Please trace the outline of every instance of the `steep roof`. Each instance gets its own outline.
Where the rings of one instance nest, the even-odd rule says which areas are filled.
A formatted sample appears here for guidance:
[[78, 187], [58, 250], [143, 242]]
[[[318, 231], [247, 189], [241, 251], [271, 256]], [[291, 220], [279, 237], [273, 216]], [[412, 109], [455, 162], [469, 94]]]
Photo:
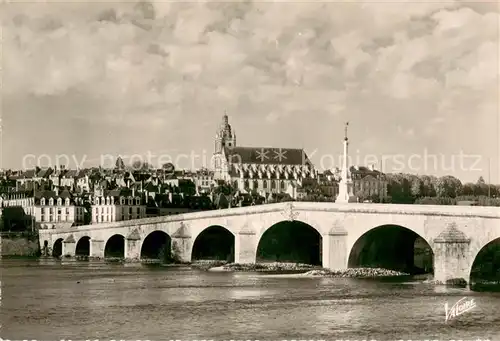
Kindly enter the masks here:
[[303, 149], [282, 148], [260, 147], [225, 147], [224, 150], [227, 160], [230, 160], [234, 163], [270, 164], [293, 165], [311, 164], [311, 163]]
[[38, 172], [37, 177], [44, 178], [45, 178], [52, 174], [53, 173], [53, 169], [51, 168], [46, 168], [42, 169]]
[[358, 167], [352, 166], [350, 168], [351, 177], [361, 179], [366, 177], [369, 176], [373, 177], [375, 179], [379, 179], [380, 177], [384, 177], [383, 173], [375, 169], [371, 169], [367, 167], [361, 166]]
[[27, 170], [20, 175], [20, 178], [28, 179], [33, 178], [36, 176], [36, 170], [34, 169], [29, 169], [31, 170]]
[[126, 197], [130, 196], [132, 195], [132, 191], [130, 189], [126, 188], [118, 188], [120, 189], [109, 190], [105, 190], [104, 192], [104, 196], [108, 196], [117, 198], [121, 196]]

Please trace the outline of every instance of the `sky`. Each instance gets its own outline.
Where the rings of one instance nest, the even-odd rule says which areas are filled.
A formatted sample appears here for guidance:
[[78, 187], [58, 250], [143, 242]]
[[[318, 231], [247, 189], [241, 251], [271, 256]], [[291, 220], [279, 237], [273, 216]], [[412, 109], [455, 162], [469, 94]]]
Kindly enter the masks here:
[[35, 165], [50, 166], [62, 163], [71, 168], [96, 165], [111, 166], [118, 154], [130, 162], [141, 157], [155, 166], [171, 160], [178, 169], [209, 166], [214, 147], [214, 136], [225, 111], [237, 136], [237, 145], [254, 147], [303, 148], [320, 171], [341, 165], [344, 123], [348, 122], [350, 164], [373, 165], [384, 171], [456, 176], [464, 181], [476, 181], [480, 176], [500, 184], [499, 85], [499, 3], [450, 1], [334, 2], [235, 2], [142, 2], [12, 1], [2, 5], [2, 121], [1, 168], [31, 168]]

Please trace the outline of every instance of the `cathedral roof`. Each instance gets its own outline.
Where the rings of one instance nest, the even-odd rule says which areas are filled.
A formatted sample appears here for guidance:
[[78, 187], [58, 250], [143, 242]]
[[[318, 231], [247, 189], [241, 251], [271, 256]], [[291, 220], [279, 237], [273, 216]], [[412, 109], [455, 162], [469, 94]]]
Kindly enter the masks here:
[[291, 165], [310, 165], [311, 163], [303, 149], [260, 147], [224, 147], [226, 158], [234, 163], [258, 164]]

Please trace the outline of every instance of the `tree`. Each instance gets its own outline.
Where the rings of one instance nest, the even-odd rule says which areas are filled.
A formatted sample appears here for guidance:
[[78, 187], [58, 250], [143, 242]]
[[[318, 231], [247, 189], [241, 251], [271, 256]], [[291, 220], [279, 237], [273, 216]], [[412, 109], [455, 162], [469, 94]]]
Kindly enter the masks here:
[[411, 175], [407, 174], [400, 173], [398, 174], [387, 174], [388, 186], [388, 193], [392, 198], [392, 202], [397, 203], [413, 203], [414, 200], [411, 194], [411, 188], [410, 181]]
[[90, 202], [88, 201], [90, 200], [85, 200], [84, 203], [84, 213], [83, 222], [85, 225], [89, 225], [91, 223], [92, 219], [92, 207]]
[[31, 217], [26, 215], [23, 208], [19, 206], [12, 206], [10, 207], [5, 207], [3, 210], [1, 219], [2, 221], [2, 229], [5, 231], [10, 231], [21, 232], [29, 230], [31, 227]]
[[445, 179], [442, 177], [438, 177], [440, 178], [435, 178], [433, 182], [433, 186], [435, 190], [436, 194], [437, 197], [441, 197], [446, 196], [446, 186]]
[[420, 178], [416, 177], [415, 176], [412, 180], [411, 187], [411, 193], [413, 197], [417, 198], [422, 196], [424, 191], [424, 183]]
[[443, 176], [435, 183], [440, 187], [436, 189], [438, 196], [442, 197], [446, 197], [455, 198], [462, 193], [462, 184], [460, 180], [452, 176]]
[[480, 196], [481, 195], [488, 195], [488, 186], [485, 182], [483, 177], [481, 176], [480, 176], [477, 182], [475, 187], [475, 191], [474, 195]]
[[463, 185], [461, 181], [457, 178], [453, 176], [448, 176], [446, 177], [447, 181], [447, 185], [448, 193], [450, 197], [455, 198], [461, 194]]
[[421, 185], [423, 186], [422, 191], [422, 196], [430, 196], [428, 197], [435, 196], [436, 194], [433, 185], [433, 177], [427, 175], [423, 175], [419, 178], [421, 179], [423, 184]]

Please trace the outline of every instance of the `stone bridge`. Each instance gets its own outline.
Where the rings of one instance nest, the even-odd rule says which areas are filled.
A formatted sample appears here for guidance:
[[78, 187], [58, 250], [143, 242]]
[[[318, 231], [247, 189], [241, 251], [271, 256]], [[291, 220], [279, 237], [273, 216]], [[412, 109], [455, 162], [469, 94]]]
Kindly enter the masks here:
[[[349, 204], [293, 202], [244, 207], [109, 223], [50, 230], [40, 230], [40, 243], [46, 250], [59, 249], [58, 255], [75, 256], [83, 246], [84, 253], [90, 257], [103, 258], [111, 254], [107, 251], [115, 248], [117, 255], [129, 260], [152, 257], [151, 253], [158, 253], [158, 247], [167, 243], [181, 261], [188, 262], [218, 248], [226, 248], [236, 263], [255, 263], [258, 259], [259, 247], [263, 245], [263, 240], [276, 226], [284, 226], [288, 246], [299, 248], [305, 245], [310, 250], [317, 246], [317, 259], [324, 268], [341, 269], [363, 265], [362, 260], [368, 249], [376, 261], [383, 262], [387, 257], [377, 257], [377, 252], [387, 254], [403, 262], [413, 255], [414, 244], [417, 239], [424, 240], [432, 251], [434, 278], [442, 282], [454, 278], [462, 278], [469, 282], [472, 265], [478, 254], [487, 244], [500, 237], [500, 208], [491, 207], [437, 206], [429, 205]], [[301, 228], [309, 231], [316, 236], [317, 245], [302, 233], [299, 240], [292, 243], [290, 238]], [[281, 241], [276, 237], [266, 244], [268, 249]], [[212, 238], [206, 238], [206, 232], [218, 230], [223, 233], [212, 234]]]

